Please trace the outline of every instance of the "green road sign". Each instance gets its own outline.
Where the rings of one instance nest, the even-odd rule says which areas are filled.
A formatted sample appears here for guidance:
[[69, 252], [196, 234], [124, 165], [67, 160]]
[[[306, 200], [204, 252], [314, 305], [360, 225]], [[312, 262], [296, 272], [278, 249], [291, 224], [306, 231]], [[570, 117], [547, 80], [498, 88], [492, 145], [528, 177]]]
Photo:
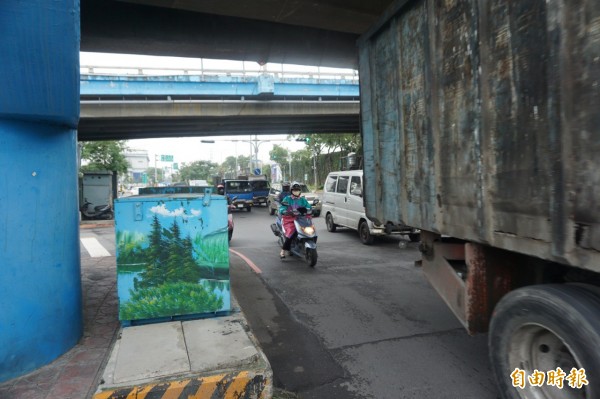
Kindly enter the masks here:
[[161, 161], [164, 162], [173, 162], [173, 155], [161, 155]]

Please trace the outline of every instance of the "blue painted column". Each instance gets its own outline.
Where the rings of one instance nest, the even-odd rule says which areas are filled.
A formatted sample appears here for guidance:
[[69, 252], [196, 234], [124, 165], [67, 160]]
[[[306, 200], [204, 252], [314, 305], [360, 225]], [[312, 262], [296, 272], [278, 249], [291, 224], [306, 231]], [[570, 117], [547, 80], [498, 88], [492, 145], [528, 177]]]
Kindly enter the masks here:
[[79, 114], [79, 0], [3, 0], [0, 9], [0, 24], [3, 34], [0, 44], [0, 75], [2, 82], [0, 93], [0, 382], [22, 375], [49, 363], [72, 348], [82, 335], [82, 303], [80, 271], [77, 180], [77, 152], [76, 131]]

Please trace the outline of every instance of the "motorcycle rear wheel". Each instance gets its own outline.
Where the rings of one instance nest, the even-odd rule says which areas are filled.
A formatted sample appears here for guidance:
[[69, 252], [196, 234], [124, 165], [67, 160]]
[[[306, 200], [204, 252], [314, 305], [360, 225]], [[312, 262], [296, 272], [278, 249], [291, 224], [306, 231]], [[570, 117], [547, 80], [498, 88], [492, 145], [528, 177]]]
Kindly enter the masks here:
[[317, 250], [311, 248], [307, 248], [305, 254], [305, 260], [307, 264], [311, 267], [313, 267], [316, 265], [318, 257]]

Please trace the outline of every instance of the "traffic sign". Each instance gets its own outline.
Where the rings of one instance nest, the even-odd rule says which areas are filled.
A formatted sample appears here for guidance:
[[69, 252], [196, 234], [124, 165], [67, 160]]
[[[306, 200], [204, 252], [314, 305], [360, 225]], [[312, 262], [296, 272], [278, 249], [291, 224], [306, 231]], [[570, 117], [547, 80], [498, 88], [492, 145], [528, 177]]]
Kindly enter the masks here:
[[256, 168], [253, 170], [253, 174], [256, 176], [262, 175], [261, 174], [261, 170], [260, 168]]
[[161, 155], [161, 161], [164, 162], [173, 162], [173, 155]]

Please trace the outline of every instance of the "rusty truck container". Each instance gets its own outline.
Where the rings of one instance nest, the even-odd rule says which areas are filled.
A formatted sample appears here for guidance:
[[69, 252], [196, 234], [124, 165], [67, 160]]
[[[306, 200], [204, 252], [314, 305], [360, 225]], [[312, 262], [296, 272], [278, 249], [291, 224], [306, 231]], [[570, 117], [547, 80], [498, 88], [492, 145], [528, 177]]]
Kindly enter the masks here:
[[600, 2], [592, 1], [441, 1], [397, 1], [383, 19], [360, 40], [360, 80], [366, 190], [365, 200], [368, 216], [373, 219], [398, 222], [427, 230], [600, 272]]
[[[398, 0], [391, 5], [378, 23], [359, 39], [359, 61], [364, 167], [364, 200], [368, 217], [375, 222], [403, 224], [421, 229], [420, 264], [429, 281], [470, 333], [489, 331], [490, 361], [502, 398], [600, 398], [600, 230], [600, 2], [596, 0], [488, 0]], [[590, 376], [586, 383], [563, 390], [549, 384], [516, 386], [511, 373], [521, 373], [524, 378], [539, 372], [561, 372]]]

